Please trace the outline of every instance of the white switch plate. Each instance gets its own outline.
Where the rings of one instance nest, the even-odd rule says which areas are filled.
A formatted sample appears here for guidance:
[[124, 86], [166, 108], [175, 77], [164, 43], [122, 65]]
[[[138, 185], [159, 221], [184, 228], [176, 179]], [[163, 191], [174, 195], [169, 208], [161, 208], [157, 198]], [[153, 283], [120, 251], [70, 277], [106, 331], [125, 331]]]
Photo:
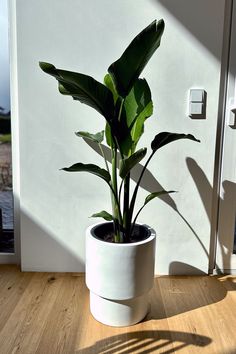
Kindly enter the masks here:
[[201, 88], [191, 88], [189, 91], [189, 101], [188, 112], [188, 116], [193, 119], [205, 119], [206, 117], [206, 99], [207, 95], [205, 90]]

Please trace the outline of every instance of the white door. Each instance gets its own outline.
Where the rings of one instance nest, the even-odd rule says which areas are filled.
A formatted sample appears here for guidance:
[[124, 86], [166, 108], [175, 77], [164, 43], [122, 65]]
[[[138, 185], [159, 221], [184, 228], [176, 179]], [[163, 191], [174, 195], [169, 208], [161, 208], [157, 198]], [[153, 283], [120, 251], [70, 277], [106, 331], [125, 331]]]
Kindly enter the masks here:
[[216, 255], [216, 269], [223, 271], [225, 273], [236, 273], [236, 192], [236, 3], [233, 2], [232, 16], [231, 39], [229, 57], [229, 67], [227, 87], [226, 98], [226, 103], [225, 120], [223, 142], [222, 165], [220, 187], [219, 218], [218, 221], [218, 235]]

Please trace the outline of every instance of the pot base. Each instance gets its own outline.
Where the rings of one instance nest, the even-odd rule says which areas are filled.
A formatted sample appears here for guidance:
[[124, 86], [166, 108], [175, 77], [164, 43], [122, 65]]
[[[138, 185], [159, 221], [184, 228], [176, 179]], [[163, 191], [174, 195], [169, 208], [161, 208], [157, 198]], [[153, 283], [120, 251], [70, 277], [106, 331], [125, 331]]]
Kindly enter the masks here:
[[106, 299], [97, 295], [90, 291], [90, 310], [94, 318], [98, 321], [106, 325], [117, 327], [129, 326], [137, 323], [144, 319], [148, 312], [149, 308], [148, 297], [148, 293], [141, 296], [130, 299], [124, 300], [114, 300]]

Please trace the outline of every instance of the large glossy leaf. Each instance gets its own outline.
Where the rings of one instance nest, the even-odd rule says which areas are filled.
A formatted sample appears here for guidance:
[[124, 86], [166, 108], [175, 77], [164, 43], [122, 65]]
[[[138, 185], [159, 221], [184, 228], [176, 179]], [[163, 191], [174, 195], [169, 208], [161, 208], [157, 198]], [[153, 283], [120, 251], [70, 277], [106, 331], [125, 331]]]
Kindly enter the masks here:
[[111, 178], [109, 173], [104, 169], [103, 169], [96, 165], [92, 164], [89, 164], [77, 163], [67, 168], [62, 168], [62, 170], [69, 172], [87, 172], [95, 175], [101, 178], [107, 182], [108, 183], [110, 182]]
[[[144, 130], [144, 123], [147, 118], [152, 115], [153, 111], [153, 106], [151, 98], [151, 92], [149, 87], [145, 79], [137, 79], [134, 84], [128, 96], [125, 98], [121, 116], [118, 122], [118, 117], [121, 101], [117, 93], [112, 80], [111, 76], [107, 74], [104, 79], [105, 84], [110, 90], [113, 94], [114, 102], [116, 102], [115, 108], [115, 114], [116, 120], [113, 124], [113, 129], [119, 142], [119, 145], [122, 151], [123, 155], [128, 156], [135, 151], [135, 148]], [[108, 145], [111, 146], [111, 131], [108, 125], [106, 131], [106, 137]]]
[[124, 107], [126, 115], [127, 124], [131, 132], [132, 144], [134, 150], [144, 130], [144, 123], [146, 119], [152, 115], [153, 111], [153, 105], [151, 97], [151, 92], [147, 82], [145, 79], [137, 79], [134, 84], [129, 94], [125, 99], [124, 103]]
[[103, 211], [96, 213], [90, 216], [93, 217], [100, 217], [106, 220], [107, 221], [113, 221], [113, 216], [109, 213], [104, 210]]
[[[116, 116], [117, 118], [113, 125], [120, 147], [124, 156], [130, 156], [135, 150], [137, 144], [143, 132], [144, 128], [144, 123], [147, 118], [153, 113], [153, 107], [151, 97], [151, 92], [149, 87], [145, 79], [137, 79], [135, 83], [128, 96], [124, 100], [123, 108], [122, 113], [118, 121], [118, 114], [120, 109], [121, 99], [117, 97], [116, 104]], [[106, 135], [108, 146], [110, 141], [110, 133], [107, 128]], [[109, 75], [109, 83], [111, 79]]]
[[[108, 89], [112, 92], [114, 103], [115, 104], [119, 96], [117, 92], [111, 77], [109, 73], [105, 75], [104, 79], [104, 83]], [[109, 124], [106, 124], [105, 131], [106, 141], [108, 145], [108, 146], [112, 147], [114, 146], [113, 137], [111, 132], [111, 128]]]
[[[127, 122], [128, 126], [134, 128], [134, 124], [136, 120], [136, 119], [152, 101], [151, 96], [151, 92], [148, 84], [146, 80], [144, 79], [137, 79], [134, 84], [128, 96], [125, 98], [124, 103], [124, 108], [126, 115]], [[149, 116], [153, 113], [153, 110], [150, 111], [152, 112], [148, 112]]]
[[103, 141], [104, 137], [104, 131], [99, 132], [95, 134], [88, 133], [88, 132], [81, 131], [74, 133], [79, 137], [80, 137], [88, 139], [92, 141], [100, 144]]
[[163, 191], [154, 192], [148, 195], [145, 199], [144, 205], [145, 205], [153, 199], [157, 197], [159, 197], [165, 194], [175, 193], [177, 191], [169, 191], [161, 190]]
[[55, 66], [49, 63], [41, 62], [39, 64], [41, 69], [48, 74], [53, 76], [58, 80], [60, 93], [72, 96], [76, 100], [78, 100], [82, 103], [84, 103], [93, 108], [103, 115], [108, 122], [111, 122], [114, 114], [114, 106], [113, 97], [111, 91], [104, 85], [100, 83], [91, 77], [83, 74], [69, 71], [62, 70], [55, 68]]
[[132, 146], [132, 142], [131, 133], [127, 123], [126, 115], [123, 104], [123, 99], [120, 97], [118, 97], [115, 106], [115, 118], [112, 122], [112, 129], [110, 130], [112, 134], [116, 138], [118, 146], [122, 156], [128, 156], [128, 155], [130, 151], [130, 147]]
[[166, 132], [162, 132], [158, 134], [157, 134], [151, 144], [151, 147], [154, 152], [163, 146], [177, 140], [184, 139], [189, 139], [198, 142], [200, 142], [201, 141], [197, 139], [191, 134], [182, 134]]
[[129, 157], [125, 159], [120, 161], [120, 176], [122, 179], [125, 178], [132, 168], [136, 165], [143, 159], [146, 154], [147, 150], [146, 148], [142, 148], [137, 151]]
[[133, 85], [135, 81], [139, 76], [149, 60], [157, 48], [159, 47], [162, 34], [164, 30], [164, 23], [163, 19], [158, 22], [155, 20], [134, 38], [120, 58], [111, 65], [108, 70], [115, 84], [118, 94], [123, 97], [127, 96]]
[[122, 140], [120, 142], [120, 148], [122, 152], [123, 156], [130, 156], [131, 152], [132, 154], [132, 149], [133, 143], [131, 135], [129, 131], [130, 130], [126, 130], [126, 134], [125, 135], [123, 134]]

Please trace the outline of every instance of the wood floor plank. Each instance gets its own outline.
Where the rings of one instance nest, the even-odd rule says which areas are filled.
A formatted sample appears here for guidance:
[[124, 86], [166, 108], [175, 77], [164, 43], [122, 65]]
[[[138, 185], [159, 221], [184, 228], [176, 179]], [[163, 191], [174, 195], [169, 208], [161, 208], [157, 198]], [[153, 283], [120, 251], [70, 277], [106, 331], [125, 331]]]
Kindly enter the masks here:
[[24, 292], [32, 278], [32, 273], [26, 273], [22, 274], [19, 269], [15, 269], [11, 267], [9, 268], [4, 267], [4, 269], [0, 269], [0, 315], [1, 313], [0, 320], [0, 331], [2, 330], [17, 304]]
[[[226, 292], [216, 280], [210, 277], [185, 277], [181, 279], [180, 277], [167, 277], [167, 283], [162, 279], [161, 291], [165, 293], [165, 306], [169, 325], [171, 330], [173, 341], [177, 339], [175, 333], [179, 332], [183, 334], [183, 339], [188, 345], [180, 351], [187, 354], [191, 348], [191, 353], [227, 353], [227, 347], [236, 349], [234, 336], [230, 336], [233, 343], [228, 342], [228, 347], [225, 343], [225, 339], [228, 335], [227, 331], [222, 337], [222, 321], [227, 321], [228, 316], [222, 315], [222, 309], [225, 309]], [[226, 325], [230, 328], [230, 322]], [[174, 281], [174, 285], [169, 284]], [[169, 292], [169, 297], [167, 296]]]
[[208, 342], [208, 338], [204, 336], [200, 336], [196, 330], [194, 320], [189, 322], [189, 313], [201, 305], [198, 298], [193, 301], [193, 294], [197, 292], [195, 288], [196, 278], [192, 281], [189, 277], [176, 277], [172, 276], [170, 277], [161, 277], [158, 279], [160, 292], [161, 292], [164, 306], [169, 328], [169, 334], [170, 340], [176, 351], [181, 349], [181, 353], [192, 351], [194, 347], [198, 347], [199, 342]]
[[56, 273], [21, 273], [17, 267], [0, 266], [0, 354], [16, 353], [23, 354], [130, 354], [170, 353], [185, 354], [236, 354], [236, 277], [229, 276], [211, 277], [206, 276], [194, 277], [165, 276], [156, 278], [154, 287], [150, 294], [151, 310], [145, 319], [137, 325], [121, 328], [115, 328], [104, 325], [94, 320], [89, 311], [89, 294], [84, 281], [84, 277], [80, 275]]
[[0, 334], [0, 347], [4, 354], [7, 353], [30, 353], [35, 352], [45, 324], [48, 318], [48, 313], [53, 304], [58, 292], [59, 288], [58, 282], [52, 282], [51, 280], [54, 276], [44, 273], [35, 273], [32, 278], [13, 311], [2, 330]]
[[74, 351], [77, 335], [80, 328], [81, 315], [83, 314], [84, 308], [83, 301], [84, 303], [84, 291], [85, 293], [84, 279], [80, 277], [76, 277], [68, 274], [63, 278], [63, 282], [60, 288], [54, 304], [51, 308], [49, 315], [50, 321], [48, 321], [44, 329], [43, 334], [36, 353], [39, 354], [45, 354], [49, 347], [52, 353], [71, 353]]
[[115, 348], [121, 344], [121, 339], [118, 337], [121, 335], [126, 337], [127, 328], [119, 328], [107, 326], [104, 325], [95, 320], [89, 311], [89, 293], [86, 289], [86, 299], [84, 309], [83, 317], [81, 318], [80, 329], [77, 337], [76, 348], [75, 354], [93, 354], [102, 353], [106, 351], [109, 354], [113, 352]]

